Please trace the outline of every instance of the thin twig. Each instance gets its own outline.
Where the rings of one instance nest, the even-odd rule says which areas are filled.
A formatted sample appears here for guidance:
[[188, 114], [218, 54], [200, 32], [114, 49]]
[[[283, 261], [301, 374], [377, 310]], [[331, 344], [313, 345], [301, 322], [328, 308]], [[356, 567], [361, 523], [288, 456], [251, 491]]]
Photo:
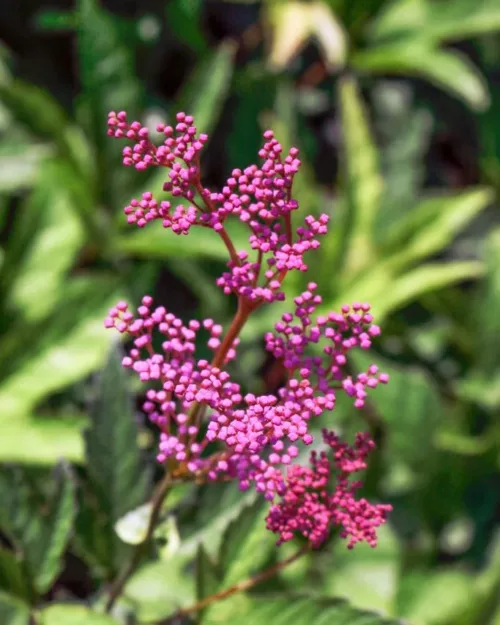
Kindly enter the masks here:
[[135, 547], [129, 562], [114, 581], [111, 588], [105, 607], [105, 612], [110, 612], [121, 594], [126, 583], [138, 566], [140, 562], [145, 548], [149, 544], [158, 520], [163, 503], [172, 485], [172, 479], [170, 473], [167, 473], [153, 495], [151, 502], [152, 508], [145, 540]]
[[199, 611], [214, 603], [225, 599], [237, 593], [245, 591], [270, 578], [294, 562], [310, 550], [310, 545], [306, 545], [293, 554], [289, 557], [277, 563], [268, 569], [236, 584], [209, 596], [188, 607], [178, 611], [166, 619], [159, 622], [158, 625], [173, 625], [177, 619]]

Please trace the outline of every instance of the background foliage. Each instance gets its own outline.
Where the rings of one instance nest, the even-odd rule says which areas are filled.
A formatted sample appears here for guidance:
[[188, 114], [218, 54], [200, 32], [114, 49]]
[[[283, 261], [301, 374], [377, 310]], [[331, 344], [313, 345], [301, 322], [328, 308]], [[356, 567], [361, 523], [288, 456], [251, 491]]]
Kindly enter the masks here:
[[[0, 479], [0, 622], [9, 625], [98, 625], [157, 623], [175, 610], [262, 569], [288, 554], [288, 545], [276, 551], [273, 537], [264, 529], [262, 504], [230, 487], [176, 487], [158, 531], [164, 545], [155, 557], [148, 553], [111, 617], [99, 614], [106, 590], [143, 530], [139, 506], [148, 500], [155, 479], [154, 432], [138, 413], [142, 391], [120, 372], [119, 350], [101, 324], [107, 310], [119, 297], [134, 302], [146, 291], [182, 318], [209, 315], [226, 322], [233, 309], [213, 283], [225, 263], [225, 249], [201, 230], [181, 238], [153, 226], [141, 231], [126, 226], [121, 209], [137, 192], [161, 189], [162, 176], [122, 169], [119, 147], [104, 134], [107, 111], [124, 109], [152, 126], [184, 108], [211, 137], [203, 164], [207, 185], [220, 185], [232, 168], [254, 162], [262, 129], [271, 126], [285, 145], [299, 145], [305, 163], [295, 190], [303, 213], [329, 211], [333, 227], [318, 253], [310, 258], [311, 272], [324, 297], [326, 310], [357, 299], [370, 301], [384, 332], [372, 355], [392, 376], [390, 385], [374, 393], [366, 412], [360, 414], [341, 402], [330, 418], [346, 436], [368, 427], [378, 441], [378, 452], [366, 476], [366, 493], [392, 503], [395, 509], [375, 551], [361, 546], [349, 553], [335, 535], [322, 550], [250, 592], [204, 610], [198, 622], [358, 625], [406, 622], [416, 625], [500, 625], [500, 549], [498, 528], [500, 449], [500, 216], [500, 5], [497, 0], [334, 0], [314, 1], [90, 0], [19, 3], [9, 0], [0, 7]], [[276, 306], [264, 309], [245, 329], [237, 374], [257, 388], [274, 390], [274, 366], [265, 360], [261, 337], [280, 312]], [[302, 288], [300, 275], [286, 282], [290, 296]]]

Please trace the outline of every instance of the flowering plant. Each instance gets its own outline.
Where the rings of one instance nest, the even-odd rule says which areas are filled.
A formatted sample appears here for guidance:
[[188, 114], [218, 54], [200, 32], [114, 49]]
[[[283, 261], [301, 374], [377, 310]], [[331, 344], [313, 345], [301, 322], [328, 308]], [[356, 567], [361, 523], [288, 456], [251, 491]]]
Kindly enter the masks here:
[[[151, 141], [149, 130], [136, 121], [128, 122], [126, 112], [108, 114], [108, 135], [131, 142], [123, 150], [123, 165], [141, 170], [164, 166], [167, 179], [163, 187], [174, 201], [160, 200], [148, 192], [124, 208], [128, 222], [142, 228], [156, 219], [179, 235], [188, 235], [192, 226], [211, 230], [223, 240], [228, 252], [227, 270], [216, 282], [225, 294], [237, 297], [237, 312], [226, 330], [212, 319], [185, 323], [163, 307], [155, 307], [151, 296], [145, 295], [135, 315], [123, 301], [110, 310], [105, 325], [131, 337], [132, 347], [122, 363], [148, 385], [144, 410], [159, 431], [157, 461], [165, 467], [165, 478], [155, 497], [149, 531], [151, 536], [161, 503], [175, 480], [206, 482], [236, 480], [241, 490], [253, 488], [271, 503], [266, 526], [277, 535], [278, 545], [302, 534], [308, 547], [317, 548], [326, 540], [332, 526], [339, 526], [349, 549], [362, 540], [376, 546], [376, 530], [385, 520], [392, 506], [355, 498], [361, 482], [350, 477], [366, 468], [366, 460], [374, 444], [367, 434], [359, 433], [352, 448], [326, 427], [321, 434], [327, 451], [311, 452], [308, 466], [299, 463], [300, 449], [313, 443], [311, 423], [334, 410], [338, 391], [351, 396], [357, 409], [364, 406], [368, 390], [389, 379], [373, 364], [353, 379], [347, 362], [352, 348], [370, 349], [372, 339], [380, 334], [367, 303], [355, 302], [325, 316], [314, 315], [321, 300], [315, 282], [309, 282], [305, 291], [294, 299], [293, 311], [285, 313], [265, 337], [265, 349], [283, 365], [287, 378], [275, 394], [245, 394], [229, 372], [230, 364], [237, 356], [240, 332], [252, 313], [262, 306], [286, 299], [282, 286], [290, 271], [308, 272], [305, 254], [318, 248], [327, 230], [329, 215], [308, 216], [297, 227], [292, 221], [299, 204], [293, 197], [293, 180], [300, 168], [299, 149], [293, 148], [286, 154], [271, 130], [264, 131], [264, 144], [258, 154], [263, 163], [233, 170], [222, 190], [215, 192], [202, 185], [199, 157], [208, 136], [198, 133], [191, 116], [178, 112], [175, 126], [161, 124], [156, 129], [164, 138], [160, 146]], [[237, 250], [225, 225], [230, 218], [237, 218], [248, 227], [248, 249]], [[212, 361], [196, 357], [196, 341], [205, 333]], [[108, 608], [119, 594], [127, 574], [114, 586]], [[176, 206], [175, 198], [184, 198]]]

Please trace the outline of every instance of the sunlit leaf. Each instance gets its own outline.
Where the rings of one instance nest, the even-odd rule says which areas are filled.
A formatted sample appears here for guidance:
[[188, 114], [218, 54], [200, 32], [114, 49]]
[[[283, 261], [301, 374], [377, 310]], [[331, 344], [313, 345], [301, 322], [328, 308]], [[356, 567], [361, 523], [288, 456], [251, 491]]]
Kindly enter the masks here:
[[84, 606], [68, 604], [52, 604], [42, 609], [39, 616], [39, 621], [40, 625], [117, 625], [117, 621], [113, 618], [107, 615], [95, 611]]
[[458, 40], [489, 32], [495, 31], [500, 28], [500, 6], [496, 0], [484, 0], [476, 3], [469, 0], [443, 0], [436, 2], [429, 0], [397, 0], [388, 4], [371, 26], [371, 35], [374, 40], [401, 38], [405, 36], [423, 36], [428, 39], [441, 40]]
[[456, 51], [442, 50], [423, 40], [416, 39], [408, 41], [367, 49], [356, 54], [352, 59], [353, 66], [364, 72], [384, 74], [401, 74], [407, 76], [414, 76], [428, 80], [436, 86], [458, 97], [475, 110], [480, 111], [485, 110], [489, 103], [489, 96], [486, 83], [479, 71], [469, 60], [466, 56]]
[[344, 270], [346, 276], [351, 276], [373, 260], [373, 225], [380, 203], [382, 188], [382, 180], [379, 169], [377, 149], [372, 138], [367, 116], [357, 84], [353, 78], [345, 77], [340, 81], [340, 100], [343, 129], [346, 189], [348, 201], [346, 220], [347, 228], [343, 233], [344, 240], [340, 244], [341, 249], [345, 249]]

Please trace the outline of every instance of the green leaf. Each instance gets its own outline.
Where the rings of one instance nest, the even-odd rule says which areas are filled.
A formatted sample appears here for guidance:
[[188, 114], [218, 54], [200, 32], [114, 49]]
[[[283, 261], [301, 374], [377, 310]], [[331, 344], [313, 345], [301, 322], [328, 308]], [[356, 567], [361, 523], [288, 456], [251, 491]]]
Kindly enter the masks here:
[[[227, 262], [229, 258], [228, 251], [220, 237], [214, 232], [201, 227], [193, 227], [187, 236], [175, 234], [171, 229], [163, 228], [159, 221], [155, 221], [144, 228], [131, 233], [116, 240], [114, 249], [141, 258], [156, 258], [160, 259], [171, 258], [206, 258]], [[242, 223], [231, 219], [226, 226], [236, 249], [244, 249], [248, 244], [249, 229]]]
[[[429, 263], [407, 272], [391, 284], [387, 284], [387, 290], [380, 289], [376, 299], [371, 299], [375, 313], [379, 320], [388, 313], [401, 308], [426, 293], [449, 286], [456, 283], [478, 278], [485, 272], [482, 263], [477, 261], [457, 261], [446, 263]], [[353, 301], [350, 297], [349, 301]]]
[[[3, 353], [14, 360], [13, 368], [0, 387], [0, 402], [2, 409], [0, 420], [2, 427], [16, 419], [27, 419], [36, 403], [51, 393], [59, 390], [75, 382], [94, 370], [102, 363], [113, 337], [112, 333], [104, 329], [103, 320], [108, 309], [115, 304], [119, 296], [115, 281], [101, 278], [74, 278], [69, 282], [54, 314], [33, 326], [14, 327], [2, 345]], [[14, 452], [20, 441], [9, 439]], [[2, 443], [4, 443], [4, 433], [2, 429]]]
[[458, 40], [485, 33], [497, 31], [500, 27], [500, 7], [497, 0], [482, 0], [478, 2], [472, 2], [468, 0], [443, 0], [436, 2], [429, 0], [400, 0], [391, 3], [372, 24], [371, 35], [373, 40], [402, 38], [415, 35], [434, 40]]
[[122, 556], [124, 544], [120, 542], [114, 531], [114, 524], [127, 512], [144, 503], [148, 493], [148, 474], [143, 470], [138, 443], [139, 430], [131, 400], [127, 388], [127, 379], [117, 350], [113, 350], [104, 369], [101, 374], [98, 397], [91, 412], [91, 428], [85, 433], [86, 451], [89, 475], [94, 494], [98, 501], [99, 511], [108, 521], [107, 529], [109, 542], [112, 546], [112, 561], [108, 565], [117, 567]]
[[64, 186], [58, 184], [48, 173], [47, 168], [42, 168], [40, 181], [25, 204], [19, 208], [23, 218], [17, 220], [7, 250], [5, 271], [9, 280], [14, 280], [10, 292], [10, 303], [18, 310], [20, 315], [29, 321], [37, 320], [49, 313], [63, 294], [63, 281], [72, 265], [83, 242], [83, 231], [78, 217]]
[[5, 193], [10, 193], [30, 187], [37, 179], [40, 166], [47, 157], [51, 155], [53, 151], [49, 145], [37, 144], [20, 144], [17, 142], [6, 142], [4, 138], [4, 144], [0, 150], [0, 192]]
[[102, 190], [104, 203], [110, 206], [120, 205], [128, 197], [135, 182], [129, 170], [119, 167], [122, 147], [119, 142], [108, 137], [106, 133], [106, 122], [109, 110], [124, 110], [130, 115], [130, 119], [135, 119], [142, 107], [143, 89], [135, 74], [134, 65], [134, 50], [137, 37], [135, 23], [123, 21], [107, 12], [97, 0], [79, 0], [77, 7], [79, 22], [77, 31], [78, 35], [79, 65], [82, 93], [79, 100], [81, 116], [81, 121], [92, 141], [99, 179], [98, 188]]
[[400, 270], [404, 267], [443, 250], [447, 248], [458, 234], [484, 209], [493, 202], [493, 195], [490, 189], [484, 188], [477, 188], [453, 196], [434, 197], [421, 201], [418, 205], [394, 223], [389, 229], [383, 241], [382, 250], [383, 255], [390, 258], [395, 269]]
[[[370, 393], [370, 399], [380, 416], [388, 425], [388, 442], [391, 452], [391, 458], [395, 461], [401, 461], [416, 470], [422, 467], [429, 455], [433, 445], [433, 434], [443, 418], [444, 411], [439, 394], [431, 379], [418, 369], [410, 368], [397, 368], [377, 356], [377, 363], [383, 371], [389, 373], [390, 381], [388, 385], [377, 389]], [[374, 358], [362, 353], [355, 353], [353, 358], [357, 371], [365, 371]]]
[[[28, 574], [21, 558], [17, 557], [14, 552], [0, 547], [0, 617], [2, 614], [4, 591], [9, 594], [22, 599], [29, 600], [30, 596], [30, 586]], [[2, 619], [0, 622], [5, 623]]]
[[357, 83], [350, 77], [344, 77], [340, 83], [340, 101], [344, 138], [344, 155], [346, 166], [346, 179], [348, 202], [346, 221], [347, 229], [342, 232], [339, 249], [345, 249], [345, 276], [352, 275], [373, 261], [373, 225], [380, 203], [382, 188], [382, 180], [379, 170], [377, 150], [373, 140]]
[[[234, 60], [236, 49], [234, 42], [230, 41], [225, 41], [196, 67], [187, 81], [176, 102], [176, 112], [183, 111], [194, 116], [194, 122], [199, 133], [205, 133], [210, 134], [218, 121], [230, 88], [234, 67]], [[145, 190], [150, 191], [154, 194], [160, 192], [166, 179], [165, 170], [159, 167], [148, 179]], [[190, 236], [195, 231], [191, 230]]]
[[2, 435], [0, 439], [0, 458], [2, 462], [18, 462], [23, 464], [52, 465], [61, 458], [74, 463], [82, 463], [84, 459], [84, 449], [82, 431], [85, 421], [80, 415], [52, 417], [31, 415], [25, 417], [8, 419], [1, 423]]
[[[391, 614], [394, 600], [399, 584], [399, 575], [401, 563], [401, 549], [399, 539], [389, 525], [384, 525], [377, 530], [378, 541], [377, 548], [373, 549], [365, 543], [357, 545], [355, 549], [351, 551], [346, 549], [344, 541], [338, 541], [333, 548], [333, 553], [325, 555], [325, 573], [326, 581], [321, 590], [331, 596], [338, 596], [346, 599], [358, 608], [365, 609], [375, 609], [384, 614]], [[336, 562], [335, 566], [331, 566], [332, 560]]]
[[176, 556], [166, 560], [147, 564], [142, 567], [134, 574], [126, 585], [124, 592], [124, 597], [133, 607], [139, 622], [153, 622], [167, 617], [180, 608], [192, 604], [195, 598], [193, 575], [185, 570], [188, 559]]
[[223, 535], [218, 560], [218, 566], [221, 570], [223, 587], [228, 586], [247, 578], [250, 574], [255, 573], [266, 560], [270, 552], [275, 546], [275, 540], [270, 532], [266, 529], [265, 520], [268, 511], [264, 501], [259, 497], [254, 502], [242, 509], [241, 513], [228, 526]]
[[423, 40], [416, 39], [368, 49], [358, 53], [352, 58], [352, 63], [355, 68], [363, 72], [415, 76], [425, 79], [462, 100], [473, 109], [479, 111], [485, 110], [489, 104], [489, 96], [486, 83], [479, 71], [468, 59], [465, 55], [455, 51], [444, 51]]
[[77, 15], [73, 12], [69, 11], [54, 10], [46, 9], [39, 12], [35, 15], [34, 20], [36, 27], [43, 30], [53, 32], [63, 32], [72, 31], [77, 27], [78, 23]]
[[196, 560], [196, 596], [198, 601], [217, 592], [220, 587], [222, 581], [222, 577], [220, 569], [207, 553], [202, 544], [200, 544], [198, 548]]
[[40, 625], [117, 625], [117, 621], [108, 615], [102, 614], [80, 605], [62, 604], [53, 604], [41, 610], [38, 621]]
[[210, 133], [218, 120], [230, 88], [234, 65], [234, 59], [237, 47], [233, 41], [223, 41], [215, 51], [194, 70], [182, 92], [178, 104], [178, 110], [183, 110], [194, 116], [195, 123], [199, 132]]
[[22, 602], [0, 591], [0, 622], [4, 625], [29, 625], [29, 621], [30, 615], [28, 606]]
[[239, 625], [254, 625], [258, 623], [272, 623], [272, 625], [322, 625], [326, 623], [330, 625], [396, 625], [399, 621], [392, 619], [388, 619], [371, 612], [366, 612], [351, 606], [341, 599], [336, 599], [288, 594], [254, 596], [245, 602], [231, 605], [232, 601], [221, 602], [212, 607], [203, 621], [203, 625], [215, 625], [237, 621]]
[[75, 486], [68, 467], [60, 464], [56, 477], [56, 491], [51, 503], [49, 517], [44, 524], [42, 542], [44, 552], [41, 560], [38, 564], [34, 584], [39, 593], [43, 594], [49, 590], [54, 580], [61, 570], [62, 564], [61, 560], [68, 543], [72, 531], [76, 513], [75, 500]]

